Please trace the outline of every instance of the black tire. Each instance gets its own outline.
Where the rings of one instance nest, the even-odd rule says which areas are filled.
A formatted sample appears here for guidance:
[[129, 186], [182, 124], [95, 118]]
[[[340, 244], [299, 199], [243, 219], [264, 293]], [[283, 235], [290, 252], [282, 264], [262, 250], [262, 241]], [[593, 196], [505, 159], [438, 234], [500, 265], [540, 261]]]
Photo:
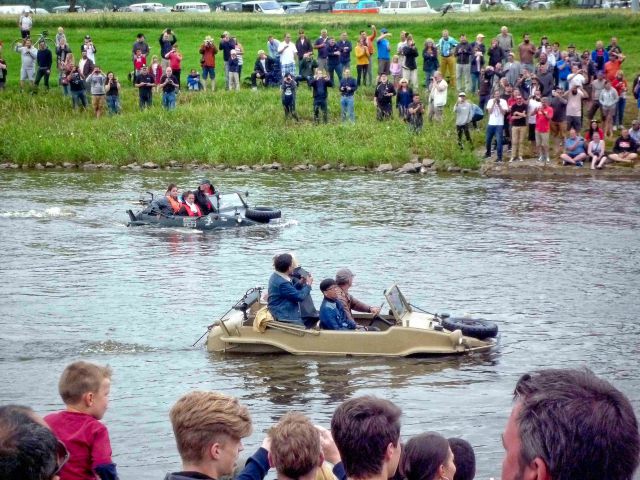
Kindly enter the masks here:
[[466, 318], [443, 318], [442, 323], [443, 327], [448, 330], [452, 331], [460, 329], [464, 335], [480, 339], [492, 338], [497, 336], [498, 332], [498, 328], [497, 324], [482, 319]]
[[281, 211], [267, 207], [253, 207], [251, 208], [247, 208], [245, 213], [245, 217], [251, 220], [262, 223], [267, 223], [273, 219], [281, 218]]

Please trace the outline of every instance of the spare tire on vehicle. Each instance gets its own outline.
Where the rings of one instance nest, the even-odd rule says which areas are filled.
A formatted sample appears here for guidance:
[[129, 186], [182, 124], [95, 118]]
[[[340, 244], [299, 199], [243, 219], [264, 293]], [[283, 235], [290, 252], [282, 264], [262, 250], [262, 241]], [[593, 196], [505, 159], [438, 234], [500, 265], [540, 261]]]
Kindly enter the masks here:
[[273, 219], [281, 218], [281, 211], [279, 210], [267, 207], [254, 207], [250, 208], [247, 208], [245, 212], [245, 217], [254, 221], [263, 223], [267, 223]]
[[443, 318], [441, 323], [444, 328], [451, 331], [457, 330], [461, 330], [463, 335], [472, 337], [483, 340], [483, 339], [496, 337], [498, 333], [498, 326], [494, 323], [483, 319], [467, 318]]

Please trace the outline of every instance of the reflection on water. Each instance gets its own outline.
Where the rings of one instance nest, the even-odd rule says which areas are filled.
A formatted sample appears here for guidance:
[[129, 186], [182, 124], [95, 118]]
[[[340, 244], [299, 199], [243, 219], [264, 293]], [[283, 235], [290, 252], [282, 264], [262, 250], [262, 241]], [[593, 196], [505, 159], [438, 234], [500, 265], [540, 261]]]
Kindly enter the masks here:
[[[239, 397], [252, 410], [256, 433], [245, 442], [249, 455], [272, 423], [288, 410], [303, 410], [316, 422], [328, 427], [333, 409], [345, 399], [364, 394], [376, 394], [398, 403], [403, 409], [403, 438], [431, 429], [448, 436], [462, 436], [476, 446], [479, 478], [498, 477], [502, 455], [500, 435], [510, 409], [512, 390], [519, 375], [532, 368], [586, 365], [621, 387], [640, 411], [638, 292], [640, 288], [640, 194], [634, 184], [595, 180], [526, 182], [470, 177], [399, 178], [379, 175], [216, 174], [212, 181], [225, 191], [248, 190], [252, 204], [282, 208], [284, 218], [277, 224], [203, 234], [186, 229], [126, 228], [126, 212], [145, 190], [163, 191], [168, 182], [187, 188], [196, 185], [201, 173], [152, 172], [125, 175], [118, 172], [2, 172], [0, 184], [0, 232], [3, 248], [3, 300], [0, 309], [0, 402], [28, 403], [44, 414], [62, 407], [57, 392], [58, 377], [67, 362], [78, 358], [110, 364], [114, 370], [112, 401], [105, 420], [110, 430], [116, 460], [124, 478], [155, 479], [179, 465], [167, 413], [177, 398], [190, 389], [216, 389]], [[383, 290], [396, 282], [410, 301], [426, 310], [480, 316], [500, 323], [500, 346], [493, 352], [460, 357], [392, 359], [214, 355], [190, 346], [213, 320], [221, 316], [250, 287], [267, 284], [274, 253], [293, 250], [318, 283], [346, 265], [356, 273], [353, 295], [369, 303], [380, 305]]]

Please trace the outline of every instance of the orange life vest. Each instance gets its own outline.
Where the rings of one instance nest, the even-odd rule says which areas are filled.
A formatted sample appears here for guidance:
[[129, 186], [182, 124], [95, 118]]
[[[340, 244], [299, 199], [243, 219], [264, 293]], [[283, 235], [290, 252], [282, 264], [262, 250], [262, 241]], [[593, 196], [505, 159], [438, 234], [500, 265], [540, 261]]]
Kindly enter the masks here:
[[197, 212], [195, 214], [192, 210], [190, 206], [186, 204], [186, 202], [185, 201], [184, 206], [188, 216], [195, 216], [199, 217], [203, 215], [202, 214], [200, 208], [197, 204], [193, 203], [196, 208]]
[[182, 204], [169, 195], [166, 196], [166, 197], [174, 213], [178, 213], [182, 207]]

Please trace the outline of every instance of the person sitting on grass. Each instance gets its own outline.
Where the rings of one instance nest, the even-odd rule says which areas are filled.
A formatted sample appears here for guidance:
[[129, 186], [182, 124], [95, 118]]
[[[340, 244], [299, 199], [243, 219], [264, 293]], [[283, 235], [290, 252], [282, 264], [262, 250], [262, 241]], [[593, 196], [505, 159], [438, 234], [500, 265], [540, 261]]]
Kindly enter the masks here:
[[328, 93], [328, 88], [333, 87], [333, 83], [327, 74], [322, 69], [317, 69], [314, 78], [309, 82], [309, 86], [313, 89], [313, 100], [314, 120], [317, 125], [319, 122], [320, 110], [323, 114], [323, 120], [325, 124], [328, 122], [328, 109], [327, 105]]
[[410, 132], [415, 134], [419, 134], [422, 130], [423, 124], [423, 117], [425, 109], [420, 97], [420, 93], [414, 93], [412, 103], [408, 105], [407, 112], [407, 117], [409, 125]]
[[197, 217], [201, 217], [202, 213], [199, 206], [195, 202], [195, 195], [193, 191], [188, 191], [183, 194], [183, 201], [184, 209], [179, 211], [178, 215], [184, 216]]
[[605, 155], [605, 144], [604, 140], [598, 132], [593, 133], [593, 139], [588, 143], [587, 153], [588, 157], [591, 161], [591, 169], [602, 169], [605, 164], [606, 164], [607, 158]]
[[328, 278], [322, 281], [319, 287], [324, 297], [320, 309], [320, 327], [325, 330], [355, 330], [357, 326], [356, 322], [347, 315], [341, 302], [337, 301], [339, 290], [334, 279]]
[[111, 457], [112, 453], [108, 430], [100, 421], [106, 413], [108, 406], [112, 372], [110, 367], [82, 361], [77, 361], [68, 365], [62, 373], [59, 383], [59, 393], [66, 406], [65, 410], [47, 415], [44, 419], [55, 435], [69, 449], [70, 457], [60, 472], [63, 479], [89, 478], [99, 478], [103, 480], [117, 480], [118, 476], [116, 466]]
[[374, 95], [374, 104], [377, 110], [377, 120], [381, 121], [389, 119], [392, 117], [392, 98], [396, 95], [396, 91], [393, 85], [389, 83], [387, 74], [383, 72], [380, 75], [380, 79], [376, 87]]
[[579, 167], [583, 167], [583, 161], [587, 158], [587, 154], [585, 151], [585, 146], [584, 139], [578, 135], [575, 128], [571, 128], [568, 136], [564, 143], [564, 153], [561, 154], [560, 158], [562, 161], [563, 166], [572, 165]]
[[273, 70], [273, 60], [267, 56], [264, 50], [259, 50], [257, 58], [254, 65], [254, 70], [251, 75], [251, 84], [253, 90], [257, 90], [257, 80], [260, 79], [260, 81], [263, 86], [267, 86], [267, 80]]
[[299, 122], [299, 118], [296, 112], [296, 97], [297, 83], [293, 79], [291, 74], [286, 74], [281, 85], [281, 99], [284, 110], [285, 118], [285, 122], [290, 117]]
[[187, 84], [188, 90], [197, 91], [204, 90], [203, 85], [200, 79], [201, 78], [199, 73], [196, 69], [192, 69], [187, 77]]
[[634, 162], [637, 158], [638, 145], [629, 134], [629, 129], [623, 128], [620, 135], [616, 140], [613, 149], [613, 153], [608, 154], [608, 159], [614, 162], [629, 164], [633, 165]]

